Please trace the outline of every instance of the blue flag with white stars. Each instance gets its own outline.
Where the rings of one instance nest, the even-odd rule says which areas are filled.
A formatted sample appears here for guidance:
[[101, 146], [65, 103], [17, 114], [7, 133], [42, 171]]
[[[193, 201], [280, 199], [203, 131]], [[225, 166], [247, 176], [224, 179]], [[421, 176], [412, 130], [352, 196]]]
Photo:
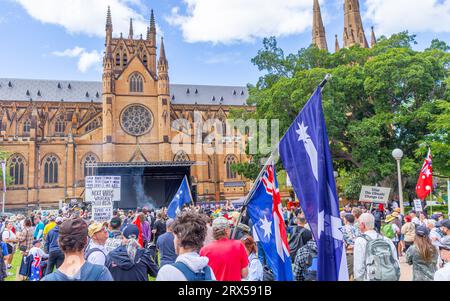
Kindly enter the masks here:
[[175, 219], [178, 214], [180, 213], [184, 206], [189, 204], [193, 201], [188, 181], [186, 176], [185, 176], [175, 196], [171, 202], [168, 208], [167, 214], [169, 218]]

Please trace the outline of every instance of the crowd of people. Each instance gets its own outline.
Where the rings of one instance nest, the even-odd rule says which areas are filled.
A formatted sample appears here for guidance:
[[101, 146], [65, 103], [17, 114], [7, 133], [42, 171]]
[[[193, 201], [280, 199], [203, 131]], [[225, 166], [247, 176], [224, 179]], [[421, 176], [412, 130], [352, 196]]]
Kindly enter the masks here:
[[[270, 281], [274, 279], [261, 244], [248, 214], [242, 214], [228, 203], [224, 206], [188, 206], [174, 219], [168, 218], [166, 207], [159, 210], [144, 208], [126, 211], [118, 209], [113, 211], [113, 217], [107, 222], [92, 221], [88, 211], [64, 208], [57, 213], [48, 215], [36, 211], [29, 216], [19, 215], [8, 218], [3, 217], [0, 224], [1, 240], [0, 281], [11, 275], [13, 256], [22, 256], [21, 264], [16, 274], [16, 280], [43, 281], [148, 281], [152, 279], [159, 281]], [[342, 225], [341, 230], [344, 241], [350, 280], [361, 281], [396, 281], [400, 279], [400, 257], [413, 267], [412, 281], [450, 280], [450, 222], [447, 215], [438, 214], [428, 217], [426, 212], [409, 211], [404, 217], [398, 207], [385, 208], [382, 204], [372, 210], [364, 206], [348, 206], [341, 213]], [[295, 281], [313, 281], [317, 280], [318, 248], [301, 207], [290, 205], [283, 209], [283, 213], [289, 238], [289, 245]]]

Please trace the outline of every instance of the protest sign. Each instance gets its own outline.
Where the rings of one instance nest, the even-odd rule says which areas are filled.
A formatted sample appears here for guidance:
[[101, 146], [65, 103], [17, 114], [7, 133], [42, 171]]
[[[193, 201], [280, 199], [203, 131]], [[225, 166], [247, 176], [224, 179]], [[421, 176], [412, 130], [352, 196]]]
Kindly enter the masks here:
[[92, 219], [99, 222], [109, 221], [112, 217], [113, 207], [113, 203], [120, 201], [120, 192], [121, 176], [103, 176], [101, 177], [95, 176], [93, 177], [86, 177], [86, 188], [85, 201], [91, 204], [92, 210]]
[[360, 198], [359, 201], [365, 203], [380, 203], [387, 204], [389, 197], [391, 189], [389, 188], [379, 187], [363, 186], [360, 194]]
[[422, 201], [419, 199], [415, 199], [414, 202], [414, 207], [416, 212], [422, 212], [423, 210], [422, 205]]

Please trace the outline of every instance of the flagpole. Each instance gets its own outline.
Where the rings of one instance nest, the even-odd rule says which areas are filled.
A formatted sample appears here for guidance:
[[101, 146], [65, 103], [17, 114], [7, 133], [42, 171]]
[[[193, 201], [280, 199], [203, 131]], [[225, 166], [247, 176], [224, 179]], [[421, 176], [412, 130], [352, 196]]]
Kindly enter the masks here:
[[[237, 227], [240, 223], [242, 219], [242, 216], [248, 205], [248, 203], [253, 196], [256, 190], [257, 185], [256, 185], [259, 181], [264, 173], [266, 168], [273, 160], [274, 156], [278, 153], [279, 147], [279, 141], [277, 145], [275, 148], [272, 152], [270, 156], [264, 165], [255, 181], [253, 186], [246, 198], [242, 207], [240, 213], [237, 223], [233, 231], [231, 238], [232, 239], [234, 240], [237, 232]], [[332, 75], [330, 74], [326, 74], [324, 78], [320, 84], [319, 85], [322, 91], [326, 85], [332, 77]]]

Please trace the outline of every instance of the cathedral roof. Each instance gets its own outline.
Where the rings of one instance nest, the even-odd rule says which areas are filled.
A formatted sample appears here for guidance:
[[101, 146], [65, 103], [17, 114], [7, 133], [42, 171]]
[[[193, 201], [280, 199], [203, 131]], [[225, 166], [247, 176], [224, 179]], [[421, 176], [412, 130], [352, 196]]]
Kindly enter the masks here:
[[[102, 102], [102, 82], [89, 81], [45, 80], [24, 79], [0, 78], [0, 101], [52, 101], [57, 102], [62, 100], [65, 102]], [[240, 106], [245, 105], [248, 97], [248, 91], [246, 87], [238, 86], [219, 86], [170, 84], [171, 100], [173, 104], [226, 105]]]

